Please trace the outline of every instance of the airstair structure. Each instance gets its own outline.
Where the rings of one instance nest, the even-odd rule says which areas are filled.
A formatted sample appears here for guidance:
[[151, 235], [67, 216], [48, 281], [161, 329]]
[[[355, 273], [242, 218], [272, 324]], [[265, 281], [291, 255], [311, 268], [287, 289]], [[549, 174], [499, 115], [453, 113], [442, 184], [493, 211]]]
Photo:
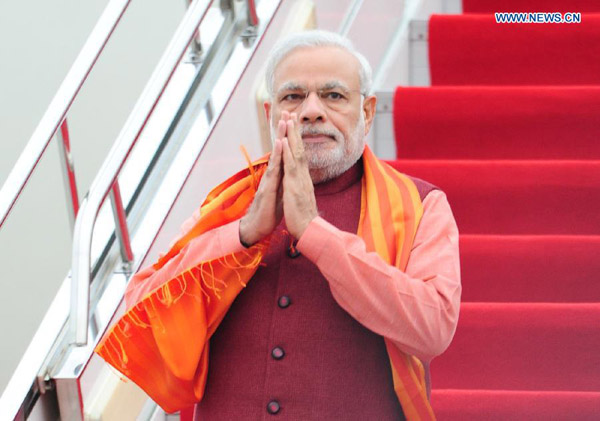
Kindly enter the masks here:
[[[461, 233], [463, 302], [457, 335], [447, 352], [432, 362], [432, 404], [439, 419], [593, 419], [600, 415], [600, 293], [598, 254], [600, 250], [600, 132], [600, 53], [587, 55], [582, 43], [596, 50], [600, 44], [600, 7], [583, 0], [565, 6], [584, 13], [585, 26], [571, 25], [570, 34], [555, 34], [547, 25], [511, 27], [493, 23], [493, 8], [487, 0], [414, 0], [374, 2], [370, 0], [186, 0], [187, 10], [85, 196], [79, 197], [68, 122], [71, 106], [132, 1], [110, 0], [0, 192], [0, 230], [52, 141], [59, 145], [66, 197], [73, 230], [72, 266], [0, 399], [0, 420], [189, 419], [189, 413], [166, 414], [133, 383], [124, 380], [92, 351], [106, 330], [124, 311], [123, 294], [130, 275], [156, 260], [212, 187], [246, 164], [238, 146], [243, 144], [254, 159], [270, 150], [269, 129], [261, 108], [266, 95], [261, 77], [265, 59], [273, 43], [284, 33], [321, 26], [317, 16], [330, 16], [329, 27], [350, 38], [374, 66], [374, 87], [378, 100], [376, 117], [369, 141], [375, 153], [399, 170], [434, 183], [447, 193]], [[564, 42], [564, 49], [576, 48], [580, 79], [561, 73], [561, 67], [540, 52], [546, 42]], [[515, 12], [522, 4], [562, 12], [561, 0], [547, 1], [511, 2]], [[496, 71], [494, 47], [507, 53], [500, 59], [512, 75], [497, 72], [491, 82], [487, 77]], [[538, 50], [519, 52], [515, 39], [538, 45]], [[374, 16], [385, 16], [385, 25], [373, 32]], [[545, 68], [534, 79], [527, 79], [539, 63]]]
[[[146, 404], [147, 397], [123, 388], [124, 383], [93, 354], [94, 347], [115, 314], [119, 311], [125, 284], [131, 273], [138, 269], [189, 173], [269, 26], [281, 2], [221, 1], [196, 0], [191, 2], [171, 41], [109, 153], [86, 196], [78, 201], [74, 164], [71, 157], [67, 119], [69, 108], [130, 3], [124, 0], [112, 0], [108, 4], [93, 31], [5, 184], [0, 204], [3, 223], [53, 137], [63, 148], [63, 162], [69, 207], [74, 221], [73, 267], [65, 280], [2, 397], [1, 419], [100, 419], [120, 407], [122, 416], [155, 415], [155, 406]], [[119, 393], [128, 395], [119, 402]], [[111, 209], [102, 205], [110, 201]]]

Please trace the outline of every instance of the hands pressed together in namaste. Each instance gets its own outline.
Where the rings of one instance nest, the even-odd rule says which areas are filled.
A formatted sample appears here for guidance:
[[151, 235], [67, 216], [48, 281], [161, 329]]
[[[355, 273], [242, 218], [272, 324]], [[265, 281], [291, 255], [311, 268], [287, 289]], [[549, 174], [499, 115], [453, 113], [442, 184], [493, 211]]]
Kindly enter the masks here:
[[309, 170], [299, 126], [297, 114], [283, 111], [276, 130], [276, 136], [266, 172], [261, 180], [254, 199], [247, 213], [240, 221], [240, 239], [243, 245], [253, 245], [270, 234], [279, 224], [284, 215], [288, 232], [298, 240], [311, 221], [318, 215], [313, 185]]

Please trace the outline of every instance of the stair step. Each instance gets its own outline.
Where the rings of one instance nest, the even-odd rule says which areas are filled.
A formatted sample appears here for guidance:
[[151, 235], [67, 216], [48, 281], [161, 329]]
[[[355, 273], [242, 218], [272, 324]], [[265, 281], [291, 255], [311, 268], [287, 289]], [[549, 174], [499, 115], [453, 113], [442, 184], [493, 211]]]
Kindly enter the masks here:
[[498, 24], [493, 14], [470, 14], [468, 15], [432, 15], [429, 22], [429, 60], [432, 85], [600, 85], [600, 14], [584, 14], [579, 24]]
[[443, 390], [433, 390], [431, 399], [434, 410], [438, 419], [450, 421], [477, 420], [495, 421], [514, 420], [578, 420], [582, 421], [591, 420], [597, 420], [600, 413], [600, 392], [539, 391], [505, 391], [483, 390]]
[[487, 87], [457, 86], [421, 88], [398, 87], [394, 97], [394, 127], [398, 158], [405, 159], [600, 159], [600, 86], [588, 87]]
[[462, 234], [537, 234], [600, 235], [600, 161], [528, 161], [396, 160], [389, 163], [401, 172], [426, 180], [440, 187], [447, 195]]
[[462, 235], [460, 239], [462, 292], [462, 302], [600, 302], [600, 236], [530, 236]]
[[523, 303], [462, 303], [460, 319], [455, 337], [447, 351], [431, 363], [432, 387], [440, 389], [545, 390], [600, 391], [600, 303], [575, 304]]

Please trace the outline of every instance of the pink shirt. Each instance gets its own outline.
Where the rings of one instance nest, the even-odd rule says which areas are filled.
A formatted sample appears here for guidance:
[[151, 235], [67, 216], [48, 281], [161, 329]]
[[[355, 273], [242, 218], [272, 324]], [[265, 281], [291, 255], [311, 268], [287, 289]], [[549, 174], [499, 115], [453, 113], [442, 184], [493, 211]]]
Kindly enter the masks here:
[[[445, 194], [439, 190], [432, 190], [423, 201], [424, 213], [418, 229], [407, 267], [406, 273], [388, 264], [375, 253], [366, 253], [364, 241], [355, 234], [342, 231], [318, 216], [309, 225], [297, 244], [298, 250], [318, 267], [329, 283], [334, 298], [348, 313], [367, 328], [391, 340], [403, 351], [427, 362], [444, 351], [453, 337], [458, 320], [461, 291], [457, 227]], [[239, 240], [239, 221], [234, 221], [197, 237], [188, 244], [184, 253], [180, 253], [166, 264], [177, 272], [193, 266], [199, 262], [213, 259], [244, 249]], [[127, 287], [126, 298], [128, 306], [169, 279], [163, 279], [162, 273], [172, 271], [155, 271], [151, 266], [135, 274]], [[183, 232], [198, 218], [197, 214], [183, 224]]]

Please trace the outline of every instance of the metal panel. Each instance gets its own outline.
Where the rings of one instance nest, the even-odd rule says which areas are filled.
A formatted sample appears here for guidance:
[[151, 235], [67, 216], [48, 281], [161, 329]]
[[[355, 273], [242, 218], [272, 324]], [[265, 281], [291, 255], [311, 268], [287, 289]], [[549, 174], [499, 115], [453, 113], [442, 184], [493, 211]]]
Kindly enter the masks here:
[[409, 45], [409, 61], [410, 65], [409, 76], [409, 82], [410, 86], [428, 86], [431, 84], [430, 77], [428, 48], [428, 21], [416, 20], [410, 22]]
[[377, 107], [373, 125], [373, 146], [374, 152], [379, 158], [386, 159], [394, 159], [396, 156], [396, 149], [393, 126], [393, 92], [376, 92], [377, 100]]
[[462, 0], [445, 0], [443, 3], [443, 7], [442, 12], [446, 14], [462, 14]]

